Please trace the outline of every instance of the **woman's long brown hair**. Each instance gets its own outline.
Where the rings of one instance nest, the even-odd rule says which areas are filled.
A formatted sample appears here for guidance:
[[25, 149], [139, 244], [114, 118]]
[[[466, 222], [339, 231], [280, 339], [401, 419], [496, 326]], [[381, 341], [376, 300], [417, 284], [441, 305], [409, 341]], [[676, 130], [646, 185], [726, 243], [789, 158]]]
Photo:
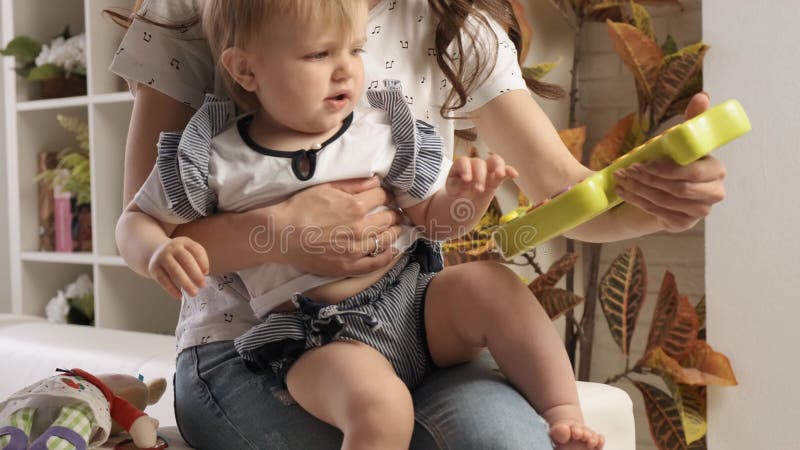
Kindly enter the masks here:
[[[465, 67], [465, 59], [457, 56], [462, 53], [464, 48], [478, 48], [476, 31], [463, 26], [469, 17], [474, 17], [482, 28], [490, 26], [482, 12], [493, 19], [506, 29], [517, 50], [517, 54], [521, 56], [521, 34], [519, 24], [508, 0], [428, 0], [429, 5], [438, 22], [435, 33], [435, 45], [437, 57], [437, 63], [451, 84], [452, 88], [440, 110], [440, 114], [446, 118], [451, 117], [452, 112], [464, 106], [471, 91], [483, 81], [488, 74], [481, 68], [492, 67], [496, 62], [497, 55], [496, 51], [485, 54], [476, 53], [470, 68]], [[183, 29], [199, 24], [200, 13], [179, 23], [160, 23], [137, 14], [143, 0], [136, 0], [132, 14], [126, 15], [114, 10], [103, 11], [114, 21], [124, 27], [128, 27], [134, 18], [172, 29]], [[550, 99], [564, 97], [565, 91], [557, 85], [545, 83], [531, 78], [525, 78], [528, 88], [539, 96]], [[447, 49], [453, 41], [458, 51], [455, 56], [448, 53]], [[493, 32], [485, 34], [493, 37]]]
[[[474, 58], [469, 68], [465, 67], [465, 58], [460, 58], [464, 48], [480, 48], [477, 44], [477, 32], [463, 25], [470, 16], [477, 20], [480, 26], [488, 28], [489, 24], [482, 12], [499, 23], [507, 32], [521, 58], [521, 33], [519, 24], [508, 0], [428, 0], [429, 5], [438, 22], [435, 34], [435, 44], [438, 65], [451, 83], [452, 88], [440, 110], [442, 117], [449, 117], [452, 112], [464, 106], [471, 91], [482, 82], [488, 74], [483, 68], [495, 66], [497, 55], [496, 51], [485, 54], [475, 53]], [[565, 93], [563, 89], [557, 85], [545, 83], [531, 78], [525, 78], [528, 88], [536, 94], [545, 98], [554, 99], [562, 97]], [[446, 52], [452, 42], [459, 51], [454, 55]], [[489, 48], [498, 48], [495, 44]], [[487, 36], [495, 36], [490, 32]]]

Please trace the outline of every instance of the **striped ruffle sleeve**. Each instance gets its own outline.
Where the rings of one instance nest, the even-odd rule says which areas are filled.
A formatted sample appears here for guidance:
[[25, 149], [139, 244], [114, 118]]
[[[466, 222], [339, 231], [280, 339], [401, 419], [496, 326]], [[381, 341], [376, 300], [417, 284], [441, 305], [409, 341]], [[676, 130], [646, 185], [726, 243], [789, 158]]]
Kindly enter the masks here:
[[202, 106], [190, 120], [183, 132], [165, 132], [160, 135], [156, 165], [153, 171], [134, 199], [138, 206], [146, 213], [163, 222], [176, 224], [185, 223], [214, 213], [217, 202], [216, 194], [209, 186], [208, 179], [212, 144], [211, 140], [225, 129], [235, 119], [235, 107], [231, 101], [224, 101], [208, 93]]
[[388, 173], [383, 182], [394, 193], [396, 202], [401, 208], [410, 207], [431, 196], [444, 186], [452, 162], [444, 155], [442, 138], [436, 133], [433, 126], [421, 120], [415, 119], [402, 94], [399, 80], [385, 80], [385, 90], [367, 90], [367, 97], [371, 106], [387, 111], [391, 126], [392, 137], [396, 148], [396, 153]]

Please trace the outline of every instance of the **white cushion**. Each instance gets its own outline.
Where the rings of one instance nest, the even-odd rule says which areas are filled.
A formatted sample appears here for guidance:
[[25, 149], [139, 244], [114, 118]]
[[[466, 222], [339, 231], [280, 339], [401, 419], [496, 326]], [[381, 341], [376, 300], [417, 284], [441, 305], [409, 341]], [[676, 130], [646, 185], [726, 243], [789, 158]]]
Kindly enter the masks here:
[[[39, 379], [51, 376], [56, 368], [79, 368], [96, 373], [123, 373], [136, 376], [140, 374], [146, 379], [161, 377], [167, 378], [168, 387], [162, 399], [157, 404], [147, 408], [147, 413], [158, 419], [163, 429], [159, 431], [169, 440], [170, 449], [186, 449], [175, 426], [173, 403], [173, 376], [175, 368], [175, 339], [171, 336], [80, 326], [50, 324], [39, 317], [0, 315], [0, 354], [4, 363], [0, 365], [0, 398], [4, 398]], [[578, 382], [578, 392], [587, 425], [605, 435], [607, 450], [635, 450], [635, 429], [632, 402], [627, 393], [615, 387], [598, 383]]]

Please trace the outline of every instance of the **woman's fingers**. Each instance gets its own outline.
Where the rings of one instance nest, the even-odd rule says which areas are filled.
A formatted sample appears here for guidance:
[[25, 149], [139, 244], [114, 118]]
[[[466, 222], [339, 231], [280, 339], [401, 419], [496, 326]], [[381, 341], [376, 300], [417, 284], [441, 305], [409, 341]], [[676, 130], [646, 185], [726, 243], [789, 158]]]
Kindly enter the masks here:
[[354, 200], [360, 204], [364, 214], [379, 206], [385, 206], [392, 202], [391, 194], [381, 187], [376, 187], [352, 195]]
[[[615, 173], [618, 182], [622, 184], [627, 189], [637, 193], [640, 188], [648, 187], [662, 191], [677, 199], [679, 204], [682, 199], [699, 201], [711, 205], [724, 199], [725, 195], [724, 186], [720, 178], [707, 181], [696, 181], [679, 178], [676, 174], [672, 174], [675, 178], [664, 177], [638, 164], [630, 167], [622, 173]], [[651, 200], [658, 200], [651, 197]], [[670, 206], [664, 204], [661, 206]]]
[[380, 233], [386, 231], [388, 228], [401, 223], [403, 219], [402, 214], [395, 210], [388, 209], [366, 216], [363, 221], [364, 225], [361, 233], [359, 233], [357, 237], [361, 237], [373, 233]]
[[616, 188], [616, 192], [622, 199], [631, 204], [658, 218], [668, 231], [684, 231], [694, 226], [702, 216], [695, 216], [661, 206], [636, 193], [631, 192], [619, 185]]
[[372, 176], [374, 177], [343, 180], [331, 182], [328, 185], [342, 191], [353, 195], [376, 188], [380, 186], [380, 182], [377, 176]]
[[[698, 218], [704, 217], [709, 214], [712, 203], [706, 200], [708, 196], [703, 196], [701, 200], [684, 197], [676, 195], [667, 188], [663, 189], [657, 187], [657, 183], [653, 184], [647, 184], [643, 182], [630, 179], [618, 179], [617, 185], [623, 189], [628, 197], [626, 201], [633, 202], [637, 197], [645, 199], [648, 202], [663, 208], [675, 211]], [[654, 180], [647, 180], [651, 183]]]
[[667, 179], [688, 181], [691, 182], [704, 182], [722, 180], [725, 178], [726, 172], [724, 164], [718, 159], [710, 155], [697, 160], [686, 166], [681, 166], [669, 159], [661, 159], [652, 161], [646, 164], [635, 164], [628, 168], [627, 171], [636, 167], [645, 172]]
[[701, 92], [694, 95], [687, 106], [684, 113], [685, 118], [689, 119], [703, 112], [709, 108], [710, 104], [710, 97], [708, 93], [704, 92]]

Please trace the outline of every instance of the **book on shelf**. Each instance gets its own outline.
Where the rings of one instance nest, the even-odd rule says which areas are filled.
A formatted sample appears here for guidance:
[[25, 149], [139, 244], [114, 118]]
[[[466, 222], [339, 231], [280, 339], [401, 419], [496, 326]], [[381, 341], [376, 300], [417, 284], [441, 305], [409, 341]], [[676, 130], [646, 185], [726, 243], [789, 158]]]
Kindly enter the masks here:
[[[92, 252], [91, 206], [87, 204], [77, 205], [76, 196], [63, 190], [57, 180], [52, 184], [46, 179], [40, 179], [38, 183], [39, 221], [39, 251], [48, 252], [52, 251], [61, 252]], [[43, 171], [56, 169], [58, 165], [58, 152], [39, 152], [37, 171], [40, 175]]]
[[[50, 252], [55, 250], [55, 227], [54, 206], [53, 189], [48, 181], [41, 178], [38, 182], [38, 200], [39, 234], [39, 251], [46, 252]], [[57, 152], [52, 152], [42, 151], [37, 154], [37, 175], [41, 174], [47, 170], [52, 170], [56, 168], [58, 161]]]

